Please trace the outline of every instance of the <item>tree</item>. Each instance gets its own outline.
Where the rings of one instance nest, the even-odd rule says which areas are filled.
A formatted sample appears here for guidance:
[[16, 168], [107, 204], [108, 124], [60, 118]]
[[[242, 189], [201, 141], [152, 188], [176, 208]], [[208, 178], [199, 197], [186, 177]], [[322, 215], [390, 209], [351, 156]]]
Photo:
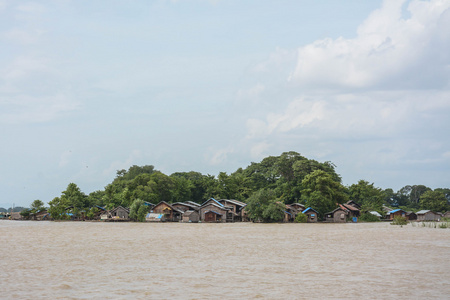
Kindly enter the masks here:
[[144, 222], [145, 220], [146, 215], [148, 212], [148, 208], [144, 203], [144, 201], [140, 199], [135, 199], [137, 200], [134, 200], [130, 207], [130, 213], [129, 215], [130, 219], [134, 220], [135, 221]]
[[356, 202], [362, 206], [362, 211], [376, 211], [381, 212], [383, 203], [385, 199], [385, 195], [382, 189], [374, 187], [373, 183], [369, 184], [369, 182], [364, 180], [360, 180], [357, 184], [354, 184], [349, 187], [349, 193], [350, 199]]
[[275, 222], [280, 221], [284, 218], [284, 213], [285, 205], [277, 201], [274, 190], [268, 189], [262, 189], [254, 193], [254, 194], [248, 199], [246, 209], [250, 218], [254, 221], [271, 222]]
[[39, 212], [37, 211], [43, 210], [45, 209], [44, 202], [40, 200], [35, 200], [31, 203], [30, 208], [33, 213]]
[[424, 192], [420, 198], [420, 204], [422, 209], [426, 209], [438, 212], [445, 212], [449, 207], [445, 194], [439, 191], [430, 191], [432, 190]]
[[306, 205], [313, 208], [318, 211], [321, 218], [326, 213], [332, 210], [336, 207], [336, 203], [344, 203], [348, 198], [345, 192], [345, 188], [338, 182], [336, 182], [330, 174], [322, 170], [317, 170], [306, 176], [302, 182], [303, 190], [301, 191], [302, 195], [302, 199]]
[[68, 215], [65, 214], [66, 209], [69, 205], [69, 204], [66, 199], [61, 198], [56, 196], [53, 200], [48, 203], [49, 207], [48, 211], [53, 219], [56, 220], [60, 220], [67, 219]]
[[73, 211], [74, 209], [76, 215], [78, 213], [82, 210], [88, 207], [89, 207], [88, 199], [86, 195], [82, 193], [78, 186], [74, 183], [70, 183], [67, 187], [65, 191], [62, 192], [61, 199], [63, 202], [68, 204], [68, 206], [73, 206]]

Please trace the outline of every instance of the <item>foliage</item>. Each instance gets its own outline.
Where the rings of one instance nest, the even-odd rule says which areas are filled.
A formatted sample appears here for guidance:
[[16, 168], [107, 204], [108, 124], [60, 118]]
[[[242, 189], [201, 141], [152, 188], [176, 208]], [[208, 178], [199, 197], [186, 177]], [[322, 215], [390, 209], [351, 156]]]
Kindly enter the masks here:
[[356, 184], [351, 185], [348, 190], [349, 192], [350, 199], [361, 205], [363, 211], [381, 211], [385, 200], [385, 194], [382, 189], [374, 187], [374, 183], [368, 184], [370, 183], [364, 180], [361, 180]]
[[320, 170], [317, 170], [306, 176], [302, 182], [303, 190], [301, 191], [303, 200], [306, 205], [313, 208], [318, 211], [318, 212], [321, 217], [326, 213], [334, 209], [337, 203], [343, 203], [349, 199], [345, 192], [345, 188], [338, 182], [334, 180], [332, 176], [324, 171]]
[[302, 213], [298, 213], [295, 219], [295, 222], [298, 223], [307, 223], [308, 217], [307, 215]]
[[23, 209], [20, 213], [20, 214], [24, 219], [28, 219], [30, 217], [31, 209]]
[[135, 199], [137, 200], [134, 200], [130, 207], [130, 213], [129, 215], [130, 219], [134, 220], [135, 221], [143, 222], [145, 221], [145, 217], [148, 212], [148, 208], [144, 203], [144, 201], [140, 199]]
[[35, 200], [31, 203], [30, 208], [33, 213], [35, 213], [37, 212], [45, 209], [44, 202], [40, 200]]
[[426, 209], [438, 212], [444, 212], [449, 209], [449, 205], [445, 196], [443, 192], [437, 191], [433, 191], [429, 190], [422, 194], [420, 198], [420, 204], [422, 209]]
[[284, 218], [284, 213], [285, 205], [278, 203], [274, 191], [270, 189], [261, 189], [253, 194], [248, 200], [247, 203], [246, 210], [251, 220], [256, 221], [271, 222], [275, 222], [280, 221]]
[[91, 209], [87, 211], [86, 216], [87, 218], [91, 220], [95, 217], [99, 210], [97, 207], [92, 207]]
[[376, 222], [380, 221], [379, 217], [376, 216], [368, 212], [367, 212], [360, 214], [359, 220], [363, 222]]
[[390, 224], [393, 225], [407, 225], [407, 221], [406, 217], [400, 216], [395, 216], [392, 223]]

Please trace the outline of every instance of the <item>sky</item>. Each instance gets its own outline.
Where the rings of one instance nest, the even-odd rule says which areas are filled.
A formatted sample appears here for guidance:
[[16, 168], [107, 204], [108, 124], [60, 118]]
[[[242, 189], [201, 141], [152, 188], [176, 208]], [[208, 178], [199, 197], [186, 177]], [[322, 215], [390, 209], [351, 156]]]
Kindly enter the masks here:
[[450, 128], [450, 0], [345, 0], [284, 0], [276, 1], [254, 0], [243, 1], [233, 0], [49, 0], [43, 1], [0, 0], [0, 207], [27, 206], [36, 198], [48, 203], [74, 181], [85, 194], [102, 189], [115, 178], [117, 170], [126, 169], [133, 165], [153, 165], [167, 175], [174, 172], [193, 171], [214, 175], [223, 171], [229, 174], [271, 155], [293, 150], [310, 159], [334, 162], [345, 186], [364, 179], [378, 187], [397, 190], [406, 185], [423, 184], [432, 188], [450, 187], [450, 142], [447, 135]]

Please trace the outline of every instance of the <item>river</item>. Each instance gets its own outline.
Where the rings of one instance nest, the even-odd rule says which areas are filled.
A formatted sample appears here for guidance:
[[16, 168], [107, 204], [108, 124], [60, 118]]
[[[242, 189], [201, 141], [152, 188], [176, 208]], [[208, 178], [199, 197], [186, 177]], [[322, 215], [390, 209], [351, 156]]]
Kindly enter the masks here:
[[388, 223], [330, 224], [264, 224], [242, 223], [210, 224], [154, 223], [51, 222], [14, 221], [2, 220], [0, 224], [0, 282], [2, 299], [89, 299], [96, 298], [119, 299], [307, 299], [375, 299], [386, 298], [409, 299], [450, 299], [450, 229], [406, 226], [393, 226]]

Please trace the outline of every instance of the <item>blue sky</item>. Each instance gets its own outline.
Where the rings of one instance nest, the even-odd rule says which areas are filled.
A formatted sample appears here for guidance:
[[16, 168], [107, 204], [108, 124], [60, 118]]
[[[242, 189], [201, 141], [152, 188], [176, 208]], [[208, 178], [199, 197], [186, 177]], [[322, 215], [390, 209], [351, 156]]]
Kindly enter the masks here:
[[40, 1], [0, 0], [0, 202], [0, 206], [27, 205], [37, 198], [49, 202], [73, 181], [86, 193], [101, 189], [114, 179], [117, 170], [136, 165], [150, 164], [167, 174], [178, 171], [194, 171], [216, 175], [221, 171], [229, 173], [269, 156], [292, 150], [315, 160], [335, 162], [346, 186], [364, 179], [380, 187], [397, 190], [408, 184], [424, 184], [433, 188], [450, 186], [450, 143], [447, 137], [450, 125], [450, 2], [445, 0], [332, 1], [302, 0], [268, 1], [199, 0], [147, 1], [86, 1], [54, 0]]

